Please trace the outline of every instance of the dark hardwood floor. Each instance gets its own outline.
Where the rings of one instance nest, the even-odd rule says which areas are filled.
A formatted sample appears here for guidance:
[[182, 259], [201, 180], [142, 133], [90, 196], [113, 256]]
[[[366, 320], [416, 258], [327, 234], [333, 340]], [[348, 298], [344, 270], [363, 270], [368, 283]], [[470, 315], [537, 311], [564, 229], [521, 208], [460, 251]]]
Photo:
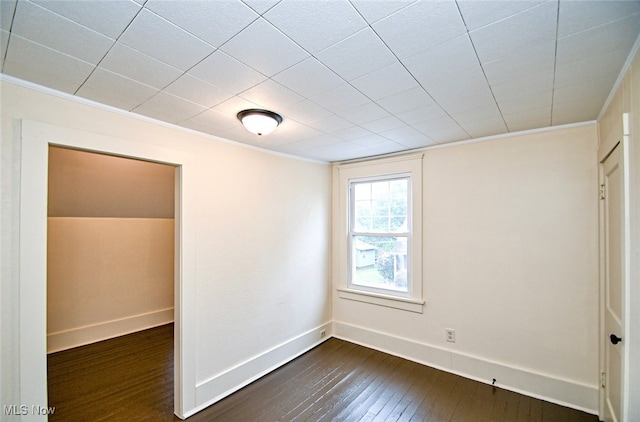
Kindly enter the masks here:
[[[541, 421], [597, 421], [597, 417], [481, 383], [337, 339], [331, 339], [302, 356], [193, 416], [188, 421], [395, 421]], [[180, 419], [173, 416], [173, 324], [49, 355], [49, 405], [57, 408], [50, 421], [171, 421]]]

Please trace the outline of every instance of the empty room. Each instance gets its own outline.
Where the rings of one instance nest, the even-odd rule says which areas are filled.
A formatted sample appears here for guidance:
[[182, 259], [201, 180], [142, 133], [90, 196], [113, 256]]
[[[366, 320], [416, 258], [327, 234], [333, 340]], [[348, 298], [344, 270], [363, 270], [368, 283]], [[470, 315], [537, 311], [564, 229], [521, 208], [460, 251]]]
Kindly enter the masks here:
[[294, 420], [475, 421], [640, 421], [640, 157], [640, 7], [639, 1], [305, 0], [150, 0], [70, 1], [0, 0], [1, 69], [0, 360], [1, 420], [141, 420], [290, 421]]

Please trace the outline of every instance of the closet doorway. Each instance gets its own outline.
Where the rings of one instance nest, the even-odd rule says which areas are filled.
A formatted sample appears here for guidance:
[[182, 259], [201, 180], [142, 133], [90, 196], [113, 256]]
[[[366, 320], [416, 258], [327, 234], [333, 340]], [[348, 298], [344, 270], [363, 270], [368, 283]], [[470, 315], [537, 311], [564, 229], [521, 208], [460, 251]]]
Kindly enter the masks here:
[[[177, 166], [56, 146], [49, 146], [48, 163], [47, 246], [47, 354], [59, 354], [90, 344], [174, 323], [175, 261], [175, 215]], [[62, 417], [66, 408], [50, 399], [57, 396], [56, 386], [49, 384], [50, 407], [57, 407], [56, 414]], [[138, 353], [134, 350], [115, 350], [115, 355]]]

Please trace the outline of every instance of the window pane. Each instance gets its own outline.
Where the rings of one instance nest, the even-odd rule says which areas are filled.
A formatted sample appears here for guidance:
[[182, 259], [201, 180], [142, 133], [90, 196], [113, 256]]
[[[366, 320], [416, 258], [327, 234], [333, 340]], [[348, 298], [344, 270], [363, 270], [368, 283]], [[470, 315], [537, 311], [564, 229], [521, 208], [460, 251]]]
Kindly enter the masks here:
[[407, 275], [408, 262], [407, 257], [407, 237], [403, 236], [388, 237], [384, 236], [354, 236], [352, 243], [352, 284], [356, 285], [404, 292], [408, 292]]
[[353, 231], [366, 232], [401, 232], [405, 233], [408, 231], [406, 225], [408, 201], [408, 178], [367, 182], [357, 182], [352, 184], [354, 196], [353, 200], [354, 224]]

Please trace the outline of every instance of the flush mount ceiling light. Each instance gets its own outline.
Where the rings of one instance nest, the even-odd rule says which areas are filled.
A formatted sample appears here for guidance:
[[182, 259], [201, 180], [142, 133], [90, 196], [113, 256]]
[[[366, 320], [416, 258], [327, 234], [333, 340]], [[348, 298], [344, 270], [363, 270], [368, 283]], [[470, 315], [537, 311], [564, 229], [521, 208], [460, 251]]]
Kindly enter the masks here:
[[266, 135], [272, 132], [283, 120], [281, 116], [271, 111], [259, 109], [250, 109], [241, 111], [237, 114], [237, 118], [239, 119], [248, 131], [258, 135]]

